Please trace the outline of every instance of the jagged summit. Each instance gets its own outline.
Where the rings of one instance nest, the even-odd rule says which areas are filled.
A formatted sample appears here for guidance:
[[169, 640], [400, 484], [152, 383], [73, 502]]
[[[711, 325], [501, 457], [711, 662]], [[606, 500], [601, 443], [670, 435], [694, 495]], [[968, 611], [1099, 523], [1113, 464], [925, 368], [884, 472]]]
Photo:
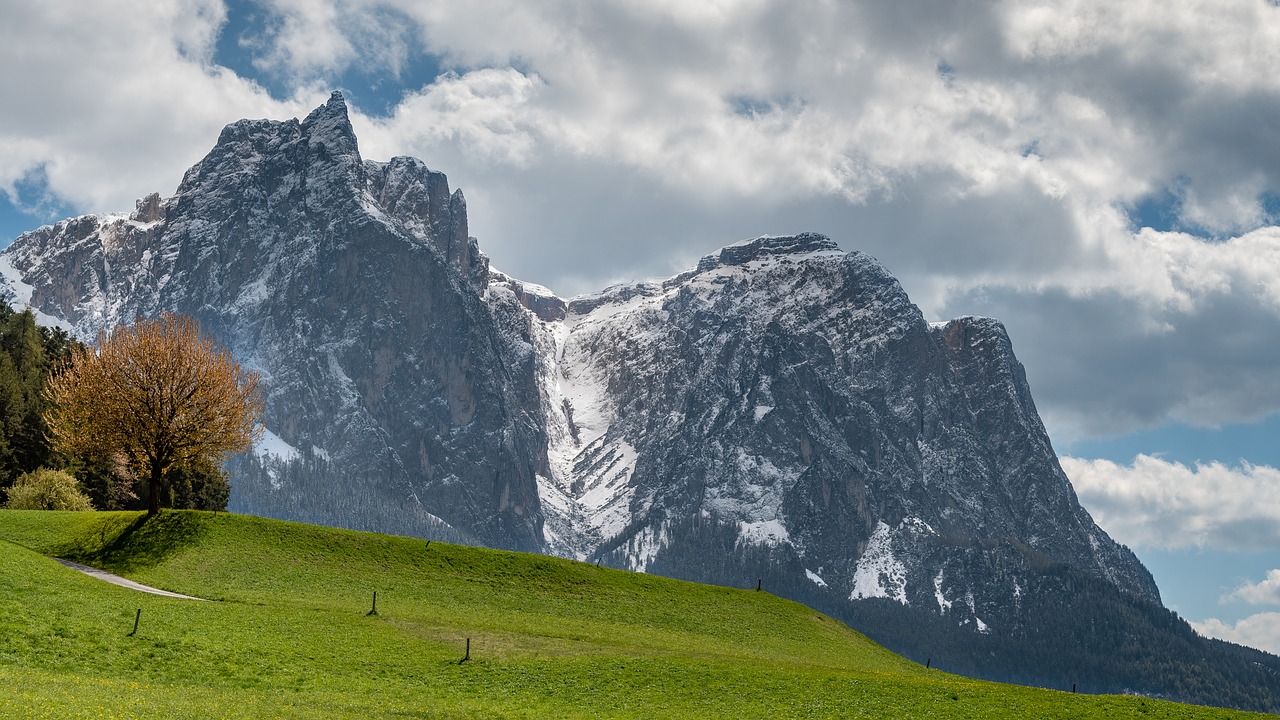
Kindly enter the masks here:
[[303, 124], [308, 125], [314, 125], [318, 123], [326, 123], [338, 129], [340, 134], [353, 134], [349, 120], [349, 111], [342, 90], [334, 90], [326, 102], [309, 113]]
[[310, 113], [302, 122], [302, 131], [309, 135], [313, 144], [323, 145], [325, 152], [334, 157], [345, 157], [359, 160], [358, 142], [351, 124], [345, 99], [340, 91], [334, 91], [327, 102]]
[[841, 253], [840, 247], [827, 236], [816, 233], [801, 233], [796, 235], [786, 236], [763, 236], [724, 247], [718, 251], [702, 258], [697, 267], [697, 271], [707, 271], [721, 265], [738, 265], [772, 256], [801, 255], [822, 252]]

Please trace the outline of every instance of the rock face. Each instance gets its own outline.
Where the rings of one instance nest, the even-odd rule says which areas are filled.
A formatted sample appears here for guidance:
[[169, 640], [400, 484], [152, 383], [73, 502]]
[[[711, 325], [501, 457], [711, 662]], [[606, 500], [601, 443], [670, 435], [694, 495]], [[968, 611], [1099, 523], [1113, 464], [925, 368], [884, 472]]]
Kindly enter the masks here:
[[[619, 286], [565, 303], [563, 315], [544, 311], [549, 302], [509, 278], [495, 278], [488, 297], [514, 355], [539, 391], [552, 475], [539, 478], [547, 550], [581, 558], [603, 557], [620, 566], [700, 577], [717, 574], [706, 558], [730, 560], [752, 546], [793, 569], [794, 581], [852, 600], [882, 598], [940, 613], [983, 632], [1010, 622], [1033, 569], [1059, 563], [1073, 566], [1127, 591], [1159, 602], [1155, 582], [1130, 551], [1111, 540], [1083, 510], [1057, 461], [1008, 338], [998, 321], [969, 317], [931, 326], [879, 262], [859, 253], [846, 253], [824, 236], [809, 235], [751, 240], [704, 258], [696, 269], [663, 282]], [[696, 530], [690, 521], [719, 528]]]
[[[75, 218], [23, 235], [0, 255], [9, 297], [91, 338], [101, 329], [164, 309], [188, 313], [268, 382], [267, 424], [282, 457], [326, 472], [271, 471], [268, 482], [236, 483], [232, 505], [240, 510], [422, 534], [447, 528], [456, 537], [495, 546], [547, 552], [713, 581], [749, 584], [765, 570], [775, 591], [845, 603], [877, 599], [936, 614], [968, 633], [1014, 633], [1021, 601], [1038, 569], [1062, 565], [1158, 604], [1153, 579], [1129, 551], [1113, 542], [1082, 509], [1050, 446], [1009, 339], [998, 321], [969, 317], [931, 326], [880, 263], [815, 234], [756, 239], [710, 254], [694, 269], [663, 282], [624, 285], [569, 300], [493, 271], [468, 233], [465, 199], [418, 160], [363, 161], [340, 94], [301, 121], [241, 121], [228, 126], [209, 155], [189, 171], [173, 197], [147, 196], [132, 214]], [[335, 497], [324, 513], [298, 500]]]
[[[131, 215], [76, 218], [23, 235], [0, 258], [12, 295], [90, 339], [99, 329], [165, 309], [191, 314], [246, 365], [260, 371], [269, 385], [266, 426], [290, 446], [363, 471], [371, 479], [351, 491], [354, 509], [372, 526], [390, 523], [396, 515], [437, 516], [481, 543], [537, 551], [544, 545], [536, 476], [547, 473], [544, 431], [524, 407], [506, 363], [504, 344], [482, 296], [488, 280], [487, 260], [467, 235], [466, 204], [461, 192], [450, 193], [445, 176], [408, 157], [385, 163], [362, 162], [342, 96], [336, 95], [302, 121], [241, 121], [228, 126], [209, 155], [188, 171], [173, 198], [147, 197]], [[273, 513], [270, 503], [254, 510]]]

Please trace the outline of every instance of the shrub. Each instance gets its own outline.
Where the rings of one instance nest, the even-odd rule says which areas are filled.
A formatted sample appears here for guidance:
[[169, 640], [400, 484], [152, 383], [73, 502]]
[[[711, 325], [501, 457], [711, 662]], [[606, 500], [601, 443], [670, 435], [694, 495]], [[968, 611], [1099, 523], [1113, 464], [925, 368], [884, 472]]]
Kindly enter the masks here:
[[88, 497], [82, 492], [75, 477], [63, 471], [43, 468], [31, 472], [22, 474], [8, 491], [8, 501], [6, 507], [12, 509], [53, 510], [69, 510], [84, 511], [93, 509]]

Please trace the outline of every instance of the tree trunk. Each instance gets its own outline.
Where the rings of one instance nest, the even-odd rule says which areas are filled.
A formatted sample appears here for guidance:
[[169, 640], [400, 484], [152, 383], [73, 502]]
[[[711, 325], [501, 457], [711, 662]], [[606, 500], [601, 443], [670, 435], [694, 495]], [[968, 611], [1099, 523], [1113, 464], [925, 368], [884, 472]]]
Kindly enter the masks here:
[[162, 486], [164, 472], [164, 468], [157, 463], [152, 462], [149, 483], [150, 488], [148, 506], [148, 516], [154, 516], [158, 514], [160, 510], [160, 494]]

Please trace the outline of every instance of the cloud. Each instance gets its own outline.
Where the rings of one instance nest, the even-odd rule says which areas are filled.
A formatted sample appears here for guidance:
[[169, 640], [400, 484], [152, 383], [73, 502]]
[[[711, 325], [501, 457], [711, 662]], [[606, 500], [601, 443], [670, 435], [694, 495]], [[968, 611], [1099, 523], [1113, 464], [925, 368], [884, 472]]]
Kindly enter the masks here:
[[[158, 10], [139, 0], [102, 0], [70, 13], [39, 5], [8, 10], [0, 43], [0, 91], [11, 111], [0, 117], [0, 192], [41, 176], [53, 196], [81, 211], [123, 210], [146, 191], [169, 192], [227, 122], [243, 117], [301, 117], [352, 69], [396, 80], [413, 57], [430, 56], [443, 74], [389, 95], [400, 102], [353, 113], [363, 153], [373, 160], [409, 153], [446, 172], [468, 194], [472, 230], [498, 267], [566, 294], [597, 289], [611, 281], [673, 273], [723, 244], [759, 234], [815, 230], [881, 258], [932, 318], [981, 312], [1005, 319], [1055, 439], [1114, 433], [1174, 420], [1205, 424], [1246, 421], [1280, 410], [1280, 382], [1269, 368], [1280, 336], [1280, 233], [1264, 199], [1280, 190], [1280, 7], [1254, 0], [1007, 2], [788, 3], [784, 0], [690, 3], [661, 0], [567, 1], [261, 0], [252, 6], [257, 23], [240, 37], [248, 79], [215, 63], [229, 8], [217, 0], [183, 0]], [[1168, 196], [1178, 225], [1213, 237], [1132, 228], [1132, 207]]]
[[[1129, 266], [1132, 286], [1106, 287], [1102, 276], [1093, 290], [1074, 291], [1060, 287], [1011, 287], [992, 284], [953, 293], [942, 302], [940, 316], [968, 312], [999, 317], [1005, 322], [1051, 436], [1059, 445], [1084, 437], [1111, 435], [1172, 421], [1200, 427], [1259, 420], [1280, 409], [1280, 375], [1275, 372], [1275, 358], [1280, 356], [1280, 310], [1274, 297], [1280, 267], [1275, 267], [1276, 230], [1266, 229], [1219, 247], [1206, 256], [1182, 246], [1187, 240], [1166, 243], [1148, 262], [1098, 267], [1099, 277]], [[1148, 275], [1162, 258], [1189, 256], [1180, 262], [1166, 261], [1165, 273]]]
[[538, 146], [546, 132], [547, 121], [535, 103], [537, 95], [545, 89], [545, 83], [536, 75], [526, 75], [513, 68], [475, 70], [462, 75], [447, 73], [425, 88], [404, 98], [391, 118], [384, 120], [358, 118], [354, 121], [361, 142], [377, 155], [379, 150], [408, 146], [426, 147], [447, 145], [462, 153], [474, 163], [485, 166], [518, 167], [532, 163]]
[[187, 0], [157, 6], [140, 0], [106, 0], [69, 7], [56, 4], [24, 4], [7, 8], [0, 36], [0, 95], [5, 98], [6, 113], [0, 114], [0, 190], [16, 200], [18, 184], [39, 177], [51, 193], [80, 212], [131, 210], [134, 199], [152, 191], [172, 193], [184, 170], [208, 151], [223, 125], [237, 117], [292, 116], [324, 100], [322, 92], [303, 93], [297, 101], [275, 102], [259, 86], [212, 64], [215, 42], [226, 19], [224, 5], [216, 0]]
[[1203, 547], [1225, 550], [1263, 550], [1280, 548], [1280, 469], [1246, 464], [1231, 468], [1220, 463], [1198, 464], [1193, 467], [1141, 454], [1128, 467], [1105, 460], [1088, 460], [1066, 457], [1060, 460], [1082, 503], [1111, 536], [1127, 545], [1169, 550]]
[[1189, 621], [1196, 632], [1205, 637], [1215, 638], [1244, 645], [1275, 654], [1280, 654], [1280, 612], [1263, 612], [1244, 618], [1233, 624], [1229, 624], [1215, 618], [1209, 618], [1202, 622]]
[[1280, 570], [1274, 569], [1268, 572], [1267, 576], [1263, 581], [1256, 583], [1244, 583], [1231, 593], [1222, 598], [1222, 602], [1240, 601], [1255, 605], [1280, 605]]

